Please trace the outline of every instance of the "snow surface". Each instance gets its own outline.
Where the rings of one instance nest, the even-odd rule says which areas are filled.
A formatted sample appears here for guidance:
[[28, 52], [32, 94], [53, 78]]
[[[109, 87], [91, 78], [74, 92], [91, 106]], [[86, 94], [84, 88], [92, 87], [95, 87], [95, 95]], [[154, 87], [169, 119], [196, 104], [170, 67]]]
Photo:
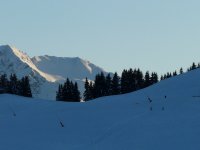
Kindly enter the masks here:
[[17, 74], [18, 78], [22, 78], [23, 76], [28, 75], [30, 79], [31, 83], [31, 87], [34, 97], [38, 98], [47, 99], [55, 99], [59, 83], [63, 83], [67, 77], [74, 81], [78, 83], [81, 93], [83, 93], [84, 89], [84, 80], [87, 76], [89, 80], [93, 80], [96, 74], [102, 72], [107, 73], [102, 69], [92, 64], [88, 61], [78, 58], [68, 58], [62, 57], [46, 56], [48, 55], [34, 57], [31, 59], [28, 55], [14, 47], [8, 45], [0, 46], [0, 75], [5, 73], [9, 76], [12, 72]]
[[[132, 93], [116, 96], [105, 97], [83, 103], [69, 103], [32, 99], [9, 95], [0, 95], [0, 149], [5, 150], [55, 150], [132, 150], [198, 150], [200, 146], [200, 112], [200, 98], [192, 96], [200, 96], [200, 68], [199, 69], [165, 80], [159, 83], [145, 89]], [[147, 97], [150, 97], [153, 101], [150, 106]], [[61, 127], [59, 121], [63, 121], [64, 128]], [[13, 110], [16, 114], [16, 117], [13, 116]], [[151, 105], [153, 110], [150, 110]], [[164, 112], [162, 109], [164, 106]]]
[[87, 77], [92, 80], [94, 80], [95, 75], [101, 72], [105, 72], [102, 68], [98, 67], [86, 60], [84, 60], [78, 57], [71, 58], [69, 57], [59, 57], [44, 55], [46, 56], [40, 56], [34, 57], [32, 58], [32, 62], [42, 71], [52, 75], [60, 76], [66, 79], [67, 77], [73, 79], [84, 79]]

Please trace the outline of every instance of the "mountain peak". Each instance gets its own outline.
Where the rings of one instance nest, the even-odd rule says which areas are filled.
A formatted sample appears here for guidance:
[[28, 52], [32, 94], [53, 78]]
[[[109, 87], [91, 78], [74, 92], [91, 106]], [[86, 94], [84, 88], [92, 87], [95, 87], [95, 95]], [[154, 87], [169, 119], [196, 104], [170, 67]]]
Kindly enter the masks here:
[[92, 80], [94, 80], [96, 74], [103, 72], [105, 73], [105, 71], [101, 68], [93, 64], [86, 60], [82, 59], [79, 57], [59, 57], [53, 56], [46, 55], [42, 56], [37, 56], [32, 58], [32, 62], [36, 65], [35, 66], [44, 72], [54, 75], [61, 76], [65, 78], [69, 78], [73, 79], [74, 78], [79, 79], [83, 79], [86, 77], [87, 77]]
[[34, 92], [34, 97], [36, 96], [41, 98], [50, 99], [54, 99], [59, 82], [60, 83], [64, 82], [68, 78], [74, 81], [78, 82], [81, 92], [85, 91], [84, 90], [84, 80], [86, 77], [90, 80], [94, 80], [97, 73], [103, 72], [106, 73], [103, 69], [93, 64], [86, 60], [82, 59], [79, 57], [59, 57], [46, 55], [42, 56], [38, 56], [31, 58], [24, 52], [12, 46], [8, 45], [2, 45], [0, 48], [0, 74], [6, 73], [8, 75], [15, 73], [19, 79], [20, 78], [26, 75], [30, 77], [31, 86]]
[[9, 45], [0, 45], [0, 49], [3, 48], [11, 48], [11, 46]]
[[[8, 76], [11, 73], [16, 73], [16, 71], [21, 70], [22, 72], [24, 71], [23, 67], [25, 68], [29, 68], [26, 66], [29, 66], [34, 69], [36, 69], [35, 65], [33, 64], [31, 60], [27, 54], [21, 51], [16, 48], [9, 45], [4, 45], [0, 46], [0, 66], [2, 67], [1, 72], [6, 72], [6, 70], [9, 70]], [[22, 76], [24, 75], [20, 75], [20, 77]], [[20, 72], [19, 74], [21, 74]]]
[[12, 46], [8, 45], [3, 45], [1, 46], [0, 47], [0, 53], [6, 55], [6, 54], [9, 55], [13, 55], [13, 54], [18, 57], [23, 59], [24, 57], [29, 58], [29, 56], [25, 53], [22, 51], [21, 51], [18, 49]]
[[9, 45], [1, 45], [0, 48], [1, 53], [3, 51], [4, 52], [9, 51], [13, 51], [12, 47]]

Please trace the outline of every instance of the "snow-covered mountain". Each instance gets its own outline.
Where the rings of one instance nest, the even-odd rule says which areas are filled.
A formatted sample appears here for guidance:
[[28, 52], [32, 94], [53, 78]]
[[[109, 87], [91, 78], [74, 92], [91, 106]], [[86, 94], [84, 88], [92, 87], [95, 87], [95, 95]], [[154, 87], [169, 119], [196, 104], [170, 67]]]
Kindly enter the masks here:
[[[200, 97], [192, 97], [195, 96], [200, 96], [200, 69], [164, 80], [154, 85], [136, 92], [115, 96], [104, 97], [84, 103], [70, 103], [51, 101], [44, 101], [8, 95], [0, 95], [0, 126], [1, 132], [0, 149], [5, 150], [20, 150], [24, 149], [29, 150], [42, 150], [46, 149], [51, 150], [103, 150], [198, 150], [200, 146], [200, 112]], [[152, 103], [150, 104], [147, 97], [152, 98]], [[61, 128], [60, 120], [65, 126]], [[16, 117], [12, 116], [15, 111]], [[152, 112], [150, 109], [152, 106]]]
[[37, 68], [44, 72], [52, 75], [59, 76], [62, 78], [68, 78], [66, 77], [73, 79], [84, 79], [87, 77], [92, 80], [94, 80], [95, 75], [98, 73], [103, 72], [101, 71], [105, 72], [102, 68], [98, 67], [86, 60], [84, 60], [78, 57], [73, 58], [63, 57], [59, 57], [44, 55], [46, 56], [40, 56], [34, 57], [31, 59]]
[[6, 73], [8, 75], [15, 72], [19, 79], [20, 78], [26, 75], [28, 75], [30, 79], [33, 96], [44, 99], [55, 99], [56, 93], [59, 83], [63, 83], [66, 79], [66, 77], [70, 78], [70, 79], [78, 82], [81, 92], [83, 92], [84, 88], [84, 80], [87, 76], [89, 80], [93, 80], [96, 74], [102, 72], [106, 73], [104, 70], [96, 66], [88, 61], [78, 58], [65, 58], [50, 56], [44, 55], [46, 56], [38, 56], [31, 59], [28, 55], [21, 51], [15, 48], [8, 45], [0, 46], [0, 74]]

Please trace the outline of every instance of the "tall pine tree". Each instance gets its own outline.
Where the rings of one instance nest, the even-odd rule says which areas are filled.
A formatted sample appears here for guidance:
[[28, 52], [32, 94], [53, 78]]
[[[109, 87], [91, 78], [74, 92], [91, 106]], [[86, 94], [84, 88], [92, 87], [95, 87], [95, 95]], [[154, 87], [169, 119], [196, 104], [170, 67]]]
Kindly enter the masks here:
[[19, 82], [20, 86], [19, 91], [19, 95], [27, 97], [32, 97], [32, 93], [31, 90], [30, 85], [29, 81], [30, 83], [28, 76], [26, 76], [22, 78]]
[[65, 83], [62, 85], [63, 84], [59, 85], [58, 90], [56, 96], [57, 101], [75, 102], [80, 102], [81, 98], [80, 95], [80, 91], [78, 89], [78, 84], [76, 82], [74, 83], [67, 78]]
[[112, 79], [111, 83], [111, 87], [112, 95], [116, 95], [120, 94], [120, 79], [117, 73], [116, 71]]
[[145, 75], [144, 83], [144, 87], [147, 87], [151, 85], [151, 81], [149, 73], [149, 71], [147, 71]]
[[111, 75], [109, 74], [106, 76], [105, 83], [106, 81], [105, 86], [106, 84], [105, 91], [105, 96], [107, 96], [112, 95], [111, 82], [112, 82]]
[[19, 95], [19, 87], [20, 89], [19, 85], [20, 87], [19, 80], [17, 78], [16, 74], [11, 74], [10, 77], [10, 81], [8, 83], [8, 93], [13, 94]]

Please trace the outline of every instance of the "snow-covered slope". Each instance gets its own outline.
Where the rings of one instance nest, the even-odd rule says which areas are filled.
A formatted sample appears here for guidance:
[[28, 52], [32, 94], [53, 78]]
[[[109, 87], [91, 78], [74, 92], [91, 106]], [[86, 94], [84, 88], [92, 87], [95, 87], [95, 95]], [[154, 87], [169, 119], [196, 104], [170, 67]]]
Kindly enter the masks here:
[[6, 46], [0, 46], [0, 59], [1, 73], [7, 72], [8, 74], [16, 72], [19, 77], [23, 77], [25, 73], [26, 74], [28, 74], [31, 72], [29, 71], [34, 71], [38, 73], [39, 74], [48, 81], [53, 82], [57, 80], [55, 77], [45, 73], [39, 70], [32, 62], [28, 55], [17, 49], [8, 45], [4, 45]]
[[[0, 126], [1, 132], [0, 149], [7, 150], [13, 149], [18, 150], [26, 149], [27, 150], [42, 150], [46, 149], [51, 150], [83, 150], [161, 150], [198, 150], [200, 146], [200, 112], [200, 98], [192, 96], [200, 96], [200, 68], [188, 73], [168, 79], [145, 89], [133, 93], [116, 96], [105, 97], [84, 103], [67, 103], [51, 101], [45, 101], [35, 100], [9, 95], [0, 95]], [[153, 101], [150, 106], [147, 97], [150, 97]], [[15, 118], [12, 114], [13, 110], [17, 115]], [[60, 125], [60, 120], [64, 125], [64, 129]], [[152, 111], [149, 110], [152, 106]], [[164, 112], [162, 109], [164, 106]]]
[[56, 76], [60, 76], [63, 78], [78, 79], [84, 79], [87, 77], [92, 80], [93, 80], [97, 73], [103, 72], [106, 73], [103, 69], [97, 66], [96, 66], [88, 61], [77, 57], [73, 58], [65, 57], [59, 57], [44, 55], [46, 56], [40, 56], [34, 57], [32, 58], [32, 62], [42, 71]]
[[[56, 94], [52, 94], [52, 91], [56, 91], [56, 89], [58, 85], [59, 84], [54, 82], [58, 79], [57, 78], [53, 76], [43, 72], [38, 69], [32, 62], [28, 55], [17, 49], [8, 45], [3, 45], [5, 46], [0, 46], [0, 73], [2, 74], [6, 73], [9, 77], [11, 73], [16, 73], [16, 74], [18, 78], [22, 78], [23, 76], [28, 75], [30, 79], [32, 91], [34, 97], [44, 98], [48, 98], [51, 99], [56, 96], [54, 95]], [[44, 90], [44, 87], [46, 91], [42, 91]], [[51, 90], [51, 94], [50, 92]]]
[[31, 86], [34, 97], [45, 99], [55, 99], [57, 90], [59, 83], [63, 83], [66, 79], [66, 77], [70, 78], [70, 79], [78, 82], [81, 92], [83, 92], [84, 88], [84, 80], [86, 76], [91, 80], [93, 80], [96, 74], [101, 72], [105, 72], [104, 70], [86, 61], [79, 58], [62, 58], [50, 56], [42, 56], [34, 57], [31, 59], [28, 55], [21, 51], [15, 48], [8, 45], [0, 46], [0, 74], [6, 73], [8, 76], [12, 73], [16, 73], [19, 79], [24, 76], [28, 75], [31, 81]]
[[96, 75], [99, 73], [103, 72], [106, 76], [107, 73], [101, 68], [93, 64], [86, 60], [84, 60], [78, 57], [71, 58], [69, 57], [59, 57], [44, 55], [46, 56], [38, 56], [34, 57], [31, 59], [35, 66], [40, 70], [46, 73], [58, 78], [57, 82], [58, 82], [62, 83], [64, 78], [65, 79], [68, 78], [73, 81], [78, 83], [81, 93], [85, 92], [84, 91], [84, 82], [86, 77], [90, 80], [94, 80]]

